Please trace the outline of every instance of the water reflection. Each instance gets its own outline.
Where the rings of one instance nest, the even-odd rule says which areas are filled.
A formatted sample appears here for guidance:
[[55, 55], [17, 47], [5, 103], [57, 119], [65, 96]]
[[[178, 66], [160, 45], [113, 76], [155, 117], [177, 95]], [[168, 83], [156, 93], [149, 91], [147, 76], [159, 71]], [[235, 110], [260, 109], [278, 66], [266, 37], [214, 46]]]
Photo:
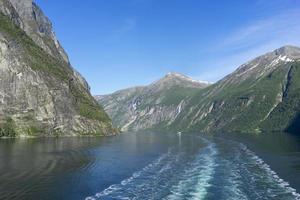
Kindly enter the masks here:
[[65, 174], [85, 168], [92, 163], [94, 158], [90, 155], [89, 151], [84, 150], [87, 146], [91, 148], [101, 144], [101, 139], [97, 138], [84, 138], [80, 139], [76, 138], [63, 138], [59, 139], [55, 138], [45, 138], [41, 139], [10, 139], [0, 140], [0, 187], [0, 191], [5, 191], [5, 193], [0, 192], [0, 199], [18, 199], [23, 196], [34, 197], [35, 194], [40, 193], [47, 193], [51, 187], [59, 178], [60, 174]]

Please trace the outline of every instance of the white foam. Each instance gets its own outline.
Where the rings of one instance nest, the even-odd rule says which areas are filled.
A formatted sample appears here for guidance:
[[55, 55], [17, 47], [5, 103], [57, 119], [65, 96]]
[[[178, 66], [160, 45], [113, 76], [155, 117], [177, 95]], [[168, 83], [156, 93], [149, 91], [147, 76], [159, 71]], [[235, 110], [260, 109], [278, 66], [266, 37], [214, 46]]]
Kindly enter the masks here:
[[157, 159], [152, 162], [146, 166], [141, 170], [137, 172], [134, 172], [131, 177], [128, 178], [123, 180], [118, 184], [114, 184], [112, 185], [100, 192], [95, 194], [94, 196], [86, 197], [85, 200], [96, 200], [102, 197], [107, 196], [123, 188], [121, 187], [124, 186], [125, 186], [131, 182], [135, 179], [139, 177], [144, 173], [148, 171], [152, 168], [159, 165], [165, 159], [171, 154], [171, 149], [169, 149], [167, 153], [163, 154]]
[[[279, 177], [277, 173], [271, 169], [271, 167], [267, 164], [253, 152], [246, 147], [245, 145], [241, 144], [246, 153], [257, 165], [259, 167], [266, 172], [267, 175], [270, 180], [270, 183], [277, 184], [278, 187], [284, 189], [286, 193], [289, 193], [293, 195], [296, 200], [300, 200], [300, 194], [296, 192], [296, 190], [290, 186], [290, 184], [286, 181]], [[275, 195], [276, 197], [276, 194], [272, 194]]]
[[[182, 199], [182, 196], [186, 195], [187, 189], [193, 188], [188, 195], [191, 195], [190, 199], [204, 199], [207, 194], [207, 189], [211, 186], [210, 181], [212, 180], [215, 168], [216, 167], [215, 158], [217, 151], [215, 144], [211, 143], [197, 156], [195, 160], [188, 169], [186, 169], [181, 181], [177, 185], [172, 187], [170, 195], [164, 199], [173, 200]], [[204, 142], [208, 142], [207, 140]]]

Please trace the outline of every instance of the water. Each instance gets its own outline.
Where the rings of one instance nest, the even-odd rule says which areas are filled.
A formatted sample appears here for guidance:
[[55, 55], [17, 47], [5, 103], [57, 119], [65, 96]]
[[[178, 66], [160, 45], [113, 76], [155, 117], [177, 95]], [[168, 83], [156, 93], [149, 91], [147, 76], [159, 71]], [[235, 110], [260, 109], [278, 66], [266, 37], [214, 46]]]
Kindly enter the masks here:
[[237, 134], [211, 137], [194, 134], [183, 134], [179, 136], [175, 134], [145, 133], [129, 133], [117, 137], [101, 138], [61, 138], [0, 140], [0, 199], [73, 199], [91, 200], [122, 199], [162, 199], [166, 200], [185, 199], [275, 199], [279, 200], [300, 199], [300, 195], [296, 192], [300, 189], [300, 147], [299, 138], [283, 134], [245, 135]]

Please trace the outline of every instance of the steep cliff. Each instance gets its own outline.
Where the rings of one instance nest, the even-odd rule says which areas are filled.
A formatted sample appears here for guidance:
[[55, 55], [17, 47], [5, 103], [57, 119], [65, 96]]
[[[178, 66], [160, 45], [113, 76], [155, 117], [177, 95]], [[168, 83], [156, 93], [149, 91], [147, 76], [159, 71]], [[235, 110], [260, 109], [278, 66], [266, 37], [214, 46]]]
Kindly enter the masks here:
[[74, 135], [105, 135], [113, 133], [111, 121], [107, 115], [90, 94], [88, 84], [80, 74], [72, 68], [69, 62], [68, 57], [56, 38], [49, 20], [42, 12], [35, 3], [30, 0], [0, 0], [0, 114], [0, 136], [48, 136], [53, 135], [57, 136]]

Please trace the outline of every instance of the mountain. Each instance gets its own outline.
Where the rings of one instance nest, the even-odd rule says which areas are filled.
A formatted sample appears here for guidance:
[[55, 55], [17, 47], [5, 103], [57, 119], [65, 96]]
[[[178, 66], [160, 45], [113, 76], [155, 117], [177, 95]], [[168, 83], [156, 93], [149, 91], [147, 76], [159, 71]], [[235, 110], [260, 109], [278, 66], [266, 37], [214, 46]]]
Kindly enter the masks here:
[[204, 132], [219, 131], [257, 132], [264, 131], [288, 131], [295, 130], [300, 111], [300, 48], [291, 46], [285, 46], [274, 51], [261, 56], [241, 66], [234, 72], [218, 82], [202, 91], [199, 92], [189, 100], [187, 107], [176, 119], [170, 127], [177, 129], [183, 129], [192, 131], [199, 130]]
[[131, 88], [119, 91], [116, 92], [110, 95], [96, 96], [96, 98], [105, 109], [112, 119], [114, 124], [120, 127], [123, 131], [130, 130], [136, 130], [152, 128], [160, 128], [166, 127], [175, 120], [178, 114], [184, 109], [189, 98], [198, 91], [206, 87], [210, 84], [206, 82], [196, 81], [184, 75], [176, 73], [169, 73], [161, 79], [147, 86]]
[[56, 38], [49, 20], [32, 0], [0, 0], [0, 104], [0, 136], [38, 136], [83, 135], [106, 135], [114, 132], [110, 118], [90, 94], [89, 87], [84, 78], [75, 70], [71, 66], [67, 55]]
[[[130, 130], [154, 129], [180, 131], [221, 132], [233, 131], [244, 132], [279, 131], [287, 131], [294, 132], [299, 131], [300, 117], [300, 48], [291, 46], [285, 46], [274, 51], [258, 57], [247, 63], [241, 66], [235, 71], [216, 83], [211, 85], [204, 85], [197, 87], [190, 87], [186, 88], [187, 82], [177, 82], [176, 87], [165, 87], [169, 84], [160, 84], [162, 87], [155, 87], [156, 83], [152, 84], [147, 87], [141, 87], [120, 91], [110, 95], [98, 98], [99, 102], [103, 104], [105, 109], [116, 124]], [[152, 87], [161, 89], [156, 92], [151, 92], [157, 90]], [[166, 77], [161, 80], [168, 80]]]

